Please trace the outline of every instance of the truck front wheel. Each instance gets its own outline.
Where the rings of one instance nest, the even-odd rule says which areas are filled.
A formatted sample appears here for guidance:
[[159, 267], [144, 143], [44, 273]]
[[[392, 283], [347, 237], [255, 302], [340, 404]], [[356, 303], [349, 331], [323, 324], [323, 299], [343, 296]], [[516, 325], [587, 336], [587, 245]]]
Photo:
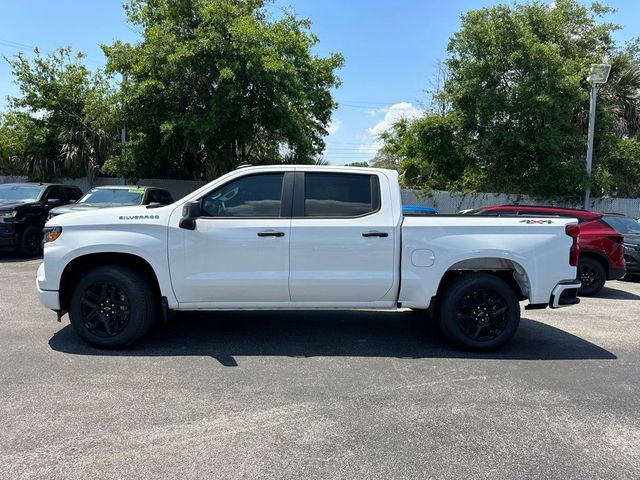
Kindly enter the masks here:
[[96, 347], [112, 349], [126, 347], [145, 335], [153, 324], [155, 313], [155, 298], [147, 280], [137, 271], [122, 266], [100, 266], [87, 271], [81, 278], [72, 293], [69, 308], [70, 322], [77, 334], [86, 342]]
[[446, 338], [454, 344], [465, 349], [477, 351], [487, 351], [494, 350], [502, 346], [512, 338], [518, 328], [520, 319], [520, 310], [517, 295], [509, 285], [498, 277], [489, 274], [477, 273], [470, 273], [461, 275], [448, 283], [439, 305], [439, 320], [442, 332]]

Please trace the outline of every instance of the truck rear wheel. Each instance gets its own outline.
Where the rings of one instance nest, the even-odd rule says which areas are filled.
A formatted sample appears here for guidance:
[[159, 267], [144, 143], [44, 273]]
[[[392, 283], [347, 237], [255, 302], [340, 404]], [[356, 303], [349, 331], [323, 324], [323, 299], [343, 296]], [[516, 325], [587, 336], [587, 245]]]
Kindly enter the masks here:
[[443, 294], [439, 307], [439, 323], [444, 336], [455, 345], [469, 350], [480, 351], [490, 351], [501, 347], [511, 339], [517, 330], [520, 319], [520, 308], [517, 296], [512, 287], [498, 277], [489, 274], [471, 273], [462, 275], [450, 282]]
[[125, 267], [115, 266], [95, 267], [84, 274], [73, 291], [70, 301], [69, 314], [72, 327], [83, 340], [91, 345], [99, 348], [114, 349], [129, 346], [147, 333], [153, 324], [156, 308], [154, 295], [146, 279], [136, 271]]

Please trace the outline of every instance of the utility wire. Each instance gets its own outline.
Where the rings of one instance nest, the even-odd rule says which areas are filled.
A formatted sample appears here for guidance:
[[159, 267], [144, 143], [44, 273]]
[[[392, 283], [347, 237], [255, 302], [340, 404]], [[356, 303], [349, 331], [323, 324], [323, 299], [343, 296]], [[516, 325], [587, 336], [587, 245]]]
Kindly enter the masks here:
[[[0, 45], [1, 45], [25, 52], [32, 52], [38, 47], [8, 40], [0, 39]], [[84, 61], [95, 66], [104, 66], [104, 62], [100, 62], [94, 59], [85, 56], [81, 59]], [[54, 51], [45, 51], [38, 48], [41, 51], [46, 54], [52, 53]]]

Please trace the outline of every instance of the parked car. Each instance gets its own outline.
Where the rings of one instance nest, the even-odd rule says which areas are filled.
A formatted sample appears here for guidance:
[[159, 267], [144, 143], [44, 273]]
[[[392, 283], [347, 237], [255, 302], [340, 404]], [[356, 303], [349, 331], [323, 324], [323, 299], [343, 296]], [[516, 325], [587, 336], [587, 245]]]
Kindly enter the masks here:
[[517, 331], [520, 315], [519, 300], [529, 299], [528, 308], [555, 308], [578, 303], [576, 274], [578, 229], [576, 219], [562, 218], [527, 224], [513, 218], [449, 217], [403, 217], [397, 172], [374, 168], [281, 165], [277, 166], [247, 167], [230, 172], [169, 206], [151, 209], [143, 206], [110, 209], [57, 216], [46, 224], [44, 261], [37, 273], [37, 288], [41, 304], [63, 316], [67, 311], [74, 329], [87, 343], [104, 348], [124, 347], [144, 336], [160, 311], [165, 316], [172, 310], [355, 308], [382, 309], [400, 307], [431, 310], [447, 338], [456, 345], [475, 350], [492, 350], [506, 343]]
[[34, 183], [11, 183], [9, 184], [0, 184], [0, 248], [4, 250], [18, 250], [21, 255], [27, 257], [32, 257], [37, 255], [41, 252], [43, 235], [42, 230], [51, 209], [77, 200], [82, 196], [82, 192], [78, 187], [70, 185]]
[[578, 268], [578, 278], [582, 284], [578, 295], [585, 296], [594, 296], [603, 288], [605, 281], [622, 278], [626, 273], [623, 238], [621, 234], [609, 225], [603, 218], [604, 214], [577, 209], [541, 206], [505, 205], [486, 207], [465, 211], [464, 215], [503, 216], [553, 216], [565, 218], [578, 218], [580, 233], [579, 237], [580, 257]]
[[161, 205], [168, 205], [173, 203], [173, 199], [169, 191], [161, 188], [144, 186], [101, 186], [92, 189], [75, 203], [55, 208], [50, 211], [49, 218], [65, 213], [123, 206], [146, 205], [154, 203]]
[[614, 215], [608, 214], [603, 217], [603, 221], [622, 234], [624, 238], [625, 256], [627, 274], [640, 274], [640, 222], [635, 218], [622, 215]]
[[404, 216], [429, 216], [437, 214], [437, 209], [431, 207], [415, 205], [406, 205], [402, 207], [402, 211]]

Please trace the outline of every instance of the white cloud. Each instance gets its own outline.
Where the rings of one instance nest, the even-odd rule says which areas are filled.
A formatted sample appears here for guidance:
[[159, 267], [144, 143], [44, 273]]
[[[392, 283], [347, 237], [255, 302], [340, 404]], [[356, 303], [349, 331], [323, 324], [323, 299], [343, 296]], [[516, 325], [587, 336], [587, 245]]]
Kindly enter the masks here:
[[342, 120], [339, 119], [331, 120], [327, 128], [328, 135], [332, 135], [336, 134], [339, 130], [342, 124]]
[[392, 105], [388, 108], [381, 110], [385, 112], [384, 118], [366, 131], [366, 135], [362, 137], [363, 143], [359, 146], [359, 151], [368, 153], [375, 154], [382, 145], [379, 139], [379, 135], [390, 128], [394, 123], [403, 118], [411, 119], [420, 117], [424, 111], [408, 102], [401, 102]]

